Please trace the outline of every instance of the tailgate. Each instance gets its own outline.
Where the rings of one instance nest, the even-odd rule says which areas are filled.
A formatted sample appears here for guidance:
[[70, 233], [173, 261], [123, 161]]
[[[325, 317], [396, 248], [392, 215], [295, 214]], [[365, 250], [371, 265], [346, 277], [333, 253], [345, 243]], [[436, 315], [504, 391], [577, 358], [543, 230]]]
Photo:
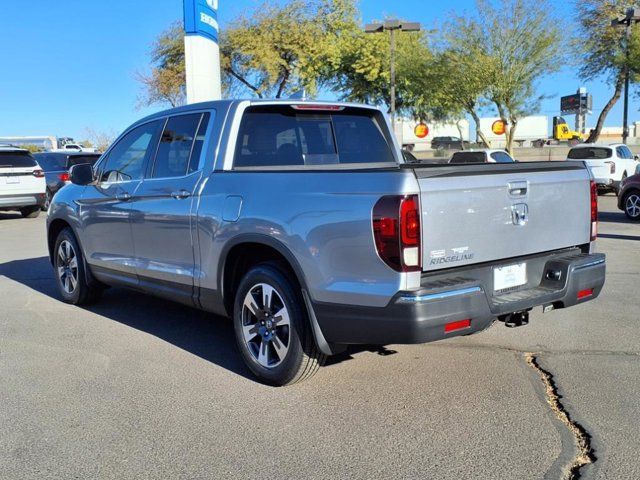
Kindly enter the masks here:
[[588, 167], [594, 179], [607, 179], [611, 177], [611, 167], [613, 162], [609, 161], [601, 160], [585, 160], [584, 162]]
[[565, 162], [554, 164], [543, 162], [510, 164], [491, 164], [415, 169], [421, 190], [423, 270], [428, 271], [512, 258], [584, 244], [590, 242], [590, 177], [582, 162]]

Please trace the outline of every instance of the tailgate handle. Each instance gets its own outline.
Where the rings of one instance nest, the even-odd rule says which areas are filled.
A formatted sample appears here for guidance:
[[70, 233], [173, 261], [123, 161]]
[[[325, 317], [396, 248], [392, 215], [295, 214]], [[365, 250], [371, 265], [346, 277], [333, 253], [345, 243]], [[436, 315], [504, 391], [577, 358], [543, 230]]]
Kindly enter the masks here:
[[509, 194], [513, 196], [523, 196], [527, 195], [528, 185], [526, 181], [522, 181], [520, 182], [512, 182], [508, 183]]

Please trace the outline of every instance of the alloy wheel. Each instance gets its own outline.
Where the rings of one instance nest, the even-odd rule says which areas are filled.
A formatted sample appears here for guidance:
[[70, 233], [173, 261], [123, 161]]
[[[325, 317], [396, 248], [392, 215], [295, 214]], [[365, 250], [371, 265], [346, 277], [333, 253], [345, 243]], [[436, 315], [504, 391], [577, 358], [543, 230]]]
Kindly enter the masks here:
[[242, 321], [243, 337], [245, 344], [255, 361], [261, 366], [267, 368], [273, 368], [279, 365], [286, 357], [289, 350], [291, 338], [291, 329], [289, 313], [280, 293], [271, 286], [265, 283], [259, 283], [250, 288], [245, 297], [242, 308]]
[[67, 240], [63, 240], [60, 244], [58, 248], [57, 270], [60, 283], [65, 293], [70, 294], [75, 291], [78, 281], [78, 259], [73, 245]]
[[628, 196], [625, 202], [625, 209], [628, 215], [633, 218], [637, 218], [640, 217], [640, 196], [634, 193]]

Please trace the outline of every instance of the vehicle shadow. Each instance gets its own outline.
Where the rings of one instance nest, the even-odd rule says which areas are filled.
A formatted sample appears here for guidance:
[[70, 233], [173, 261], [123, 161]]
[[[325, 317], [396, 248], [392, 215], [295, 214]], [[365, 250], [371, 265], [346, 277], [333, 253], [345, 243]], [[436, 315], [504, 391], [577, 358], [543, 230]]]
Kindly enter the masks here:
[[[256, 380], [245, 366], [236, 348], [232, 323], [228, 319], [175, 303], [130, 290], [118, 288], [109, 288], [98, 303], [84, 309], [135, 329], [148, 333], [234, 373], [254, 381]], [[0, 265], [0, 275], [22, 284], [36, 291], [60, 301], [51, 266], [48, 257], [40, 257], [8, 262]]]
[[8, 212], [0, 212], [0, 221], [4, 220], [17, 219], [22, 218], [21, 214], [20, 213]]
[[598, 222], [612, 223], [631, 224], [638, 223], [636, 222], [630, 221], [622, 211], [618, 212], [607, 212], [601, 211], [598, 215]]

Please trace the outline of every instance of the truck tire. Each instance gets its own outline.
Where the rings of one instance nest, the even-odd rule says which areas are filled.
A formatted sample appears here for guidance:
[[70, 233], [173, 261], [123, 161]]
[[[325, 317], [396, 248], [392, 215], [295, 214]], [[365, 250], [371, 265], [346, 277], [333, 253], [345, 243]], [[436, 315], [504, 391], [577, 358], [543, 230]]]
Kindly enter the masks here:
[[57, 285], [63, 301], [70, 304], [77, 305], [87, 305], [96, 302], [100, 297], [103, 290], [100, 286], [90, 284], [86, 270], [82, 252], [73, 232], [70, 228], [65, 228], [59, 233], [55, 243], [53, 255], [54, 271]]
[[40, 206], [32, 206], [30, 207], [24, 207], [20, 209], [20, 212], [23, 218], [36, 218], [39, 216], [40, 212]]
[[313, 337], [300, 289], [294, 279], [274, 262], [266, 262], [251, 268], [242, 279], [235, 295], [233, 318], [234, 328], [237, 344], [244, 361], [253, 374], [265, 383], [275, 386], [289, 385], [308, 378], [316, 373], [325, 357], [319, 350]]

